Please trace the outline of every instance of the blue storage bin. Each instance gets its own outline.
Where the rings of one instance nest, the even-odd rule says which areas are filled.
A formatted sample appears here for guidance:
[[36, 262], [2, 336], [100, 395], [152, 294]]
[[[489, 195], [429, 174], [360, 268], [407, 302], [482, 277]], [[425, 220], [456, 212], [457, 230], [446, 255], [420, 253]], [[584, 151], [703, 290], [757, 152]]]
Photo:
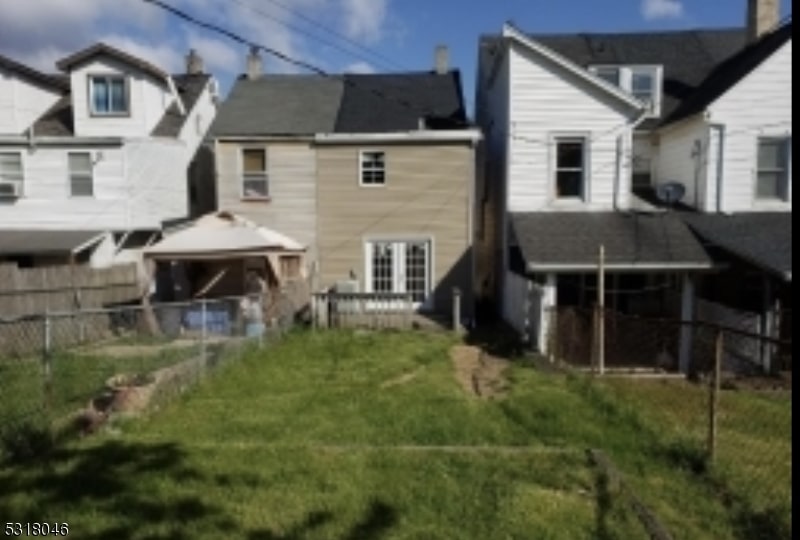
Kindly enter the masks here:
[[[230, 335], [232, 324], [230, 315], [227, 309], [213, 308], [210, 307], [206, 309], [206, 322], [205, 326], [208, 333]], [[201, 307], [187, 309], [184, 315], [184, 326], [189, 330], [202, 330], [203, 313]]]

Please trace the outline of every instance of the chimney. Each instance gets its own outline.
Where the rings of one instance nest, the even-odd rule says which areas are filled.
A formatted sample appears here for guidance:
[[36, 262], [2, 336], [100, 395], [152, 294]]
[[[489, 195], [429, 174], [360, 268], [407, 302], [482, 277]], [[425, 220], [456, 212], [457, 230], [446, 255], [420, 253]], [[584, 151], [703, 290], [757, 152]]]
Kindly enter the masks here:
[[248, 79], [253, 80], [258, 79], [263, 73], [263, 63], [257, 47], [251, 45], [250, 51], [247, 57], [246, 74]]
[[190, 49], [189, 54], [185, 57], [186, 65], [186, 73], [191, 75], [200, 74], [204, 73], [204, 67], [203, 60], [197, 53], [195, 49]]
[[778, 26], [779, 20], [780, 0], [748, 0], [747, 17], [747, 39], [749, 44], [757, 40], [766, 33]]
[[449, 69], [449, 50], [447, 46], [443, 45], [438, 45], [435, 49], [435, 72], [440, 75], [444, 75], [448, 73]]

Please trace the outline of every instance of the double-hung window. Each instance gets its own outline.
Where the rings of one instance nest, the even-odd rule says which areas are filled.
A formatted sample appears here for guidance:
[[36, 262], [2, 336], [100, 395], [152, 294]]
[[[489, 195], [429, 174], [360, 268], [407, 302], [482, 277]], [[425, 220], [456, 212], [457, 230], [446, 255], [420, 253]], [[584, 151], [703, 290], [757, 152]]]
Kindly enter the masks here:
[[756, 186], [756, 199], [761, 200], [769, 200], [788, 201], [789, 195], [791, 156], [791, 139], [784, 137], [765, 137], [758, 139], [757, 171]]
[[615, 66], [600, 66], [594, 69], [594, 71], [597, 76], [615, 86], [621, 86], [620, 72], [620, 68]]
[[0, 154], [0, 197], [19, 197], [22, 191], [22, 183], [24, 177], [21, 152], [4, 152]]
[[242, 153], [242, 197], [246, 199], [265, 199], [269, 197], [269, 188], [267, 168], [267, 153], [265, 148], [243, 148]]
[[362, 151], [360, 154], [360, 184], [364, 186], [375, 186], [384, 185], [386, 181], [385, 152], [380, 151]]
[[660, 115], [661, 99], [661, 86], [663, 75], [663, 67], [659, 65], [598, 65], [589, 67], [589, 71], [598, 77], [624, 90], [639, 100], [649, 105], [650, 114], [654, 116]]
[[126, 77], [121, 75], [89, 75], [89, 102], [91, 110], [91, 114], [97, 116], [116, 116], [129, 114], [128, 83]]
[[582, 137], [557, 137], [555, 141], [555, 193], [557, 199], [583, 199], [585, 194], [587, 140]]
[[648, 103], [652, 110], [656, 102], [656, 70], [651, 67], [636, 67], [630, 69], [630, 91], [632, 95], [644, 103]]
[[93, 182], [93, 169], [92, 165], [91, 154], [87, 152], [72, 152], [68, 154], [68, 165], [70, 188], [70, 194], [74, 197], [91, 197], [94, 195]]

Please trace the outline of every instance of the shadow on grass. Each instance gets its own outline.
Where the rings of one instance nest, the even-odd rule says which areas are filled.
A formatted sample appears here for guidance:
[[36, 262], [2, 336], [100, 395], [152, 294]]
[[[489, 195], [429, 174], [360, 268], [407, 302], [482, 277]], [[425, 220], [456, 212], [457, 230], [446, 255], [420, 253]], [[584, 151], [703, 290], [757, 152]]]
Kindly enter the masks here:
[[596, 484], [595, 482], [597, 508], [595, 538], [598, 540], [613, 540], [609, 530], [609, 517], [612, 507], [612, 497], [608, 475], [598, 470], [596, 474]]
[[[392, 507], [380, 500], [373, 499], [366, 513], [359, 522], [354, 525], [349, 531], [339, 538], [343, 540], [376, 540], [380, 538], [392, 528], [397, 521], [397, 513]], [[308, 514], [302, 522], [290, 528], [287, 532], [279, 534], [268, 530], [261, 530], [253, 531], [247, 536], [248, 540], [301, 540], [308, 537], [310, 532], [324, 525], [333, 519], [333, 515], [329, 512], [314, 511]]]
[[512, 359], [520, 356], [526, 352], [525, 348], [516, 332], [505, 323], [501, 321], [495, 320], [481, 324], [470, 330], [465, 339], [466, 343], [480, 348], [487, 353], [496, 356], [509, 359]]
[[[202, 473], [185, 465], [186, 456], [179, 446], [172, 444], [125, 443], [112, 441], [89, 447], [78, 446], [53, 450], [35, 463], [30, 461], [9, 466], [3, 473], [3, 480], [0, 484], [0, 513], [7, 521], [22, 522], [41, 521], [41, 511], [46, 508], [52, 515], [77, 506], [91, 513], [100, 530], [93, 533], [73, 529], [72, 533], [85, 539], [142, 538], [142, 529], [166, 531], [163, 536], [176, 539], [190, 538], [182, 529], [181, 524], [203, 522], [205, 527], [217, 527], [221, 534], [228, 533], [236, 525], [217, 508], [208, 504], [196, 495], [178, 496], [166, 499], [143, 488], [138, 483], [143, 476], [151, 477], [155, 474], [162, 479], [177, 483], [204, 477]], [[12, 507], [11, 499], [13, 495], [21, 496]]]

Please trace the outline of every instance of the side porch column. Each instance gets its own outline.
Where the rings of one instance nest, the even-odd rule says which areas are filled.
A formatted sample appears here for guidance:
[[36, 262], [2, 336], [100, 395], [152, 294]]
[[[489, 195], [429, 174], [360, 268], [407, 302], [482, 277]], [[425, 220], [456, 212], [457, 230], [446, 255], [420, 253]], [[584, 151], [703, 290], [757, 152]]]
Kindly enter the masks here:
[[679, 369], [681, 373], [688, 374], [691, 366], [692, 354], [693, 328], [688, 323], [694, 322], [695, 300], [695, 281], [693, 276], [686, 272], [682, 277], [681, 316], [682, 323], [680, 328], [679, 349]]
[[552, 273], [545, 276], [545, 283], [542, 288], [541, 309], [541, 320], [539, 340], [540, 350], [543, 354], [550, 355], [555, 352], [550, 350], [551, 340], [550, 341], [551, 331], [555, 331], [556, 325], [556, 312], [555, 308], [557, 304], [557, 275]]

